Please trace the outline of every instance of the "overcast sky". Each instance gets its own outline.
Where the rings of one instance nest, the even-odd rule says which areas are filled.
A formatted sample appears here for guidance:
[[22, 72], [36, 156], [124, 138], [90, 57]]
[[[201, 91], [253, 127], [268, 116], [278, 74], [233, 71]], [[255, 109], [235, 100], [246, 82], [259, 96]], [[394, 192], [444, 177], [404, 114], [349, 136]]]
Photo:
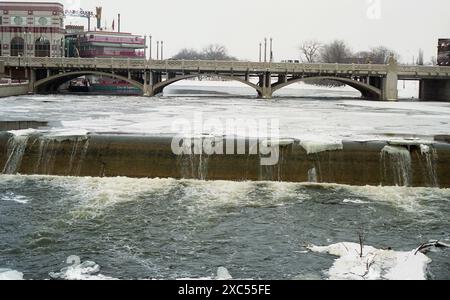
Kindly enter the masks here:
[[[95, 11], [95, 6], [103, 6], [104, 16], [109, 27], [120, 12], [122, 16], [122, 30], [140, 34], [153, 34], [153, 40], [164, 40], [166, 57], [172, 55], [182, 48], [196, 48], [200, 49], [210, 43], [220, 43], [225, 45], [231, 54], [241, 59], [258, 60], [258, 44], [265, 36], [274, 38], [274, 54], [276, 60], [300, 57], [298, 48], [303, 40], [314, 39], [326, 42], [335, 39], [345, 39], [354, 51], [363, 50], [379, 45], [384, 45], [397, 51], [404, 61], [411, 62], [420, 47], [425, 50], [425, 61], [436, 55], [437, 39], [441, 37], [450, 37], [450, 0], [264, 0], [95, 0], [63, 0], [59, 2], [70, 8], [80, 8]], [[65, 23], [83, 23], [83, 20], [69, 19]]]

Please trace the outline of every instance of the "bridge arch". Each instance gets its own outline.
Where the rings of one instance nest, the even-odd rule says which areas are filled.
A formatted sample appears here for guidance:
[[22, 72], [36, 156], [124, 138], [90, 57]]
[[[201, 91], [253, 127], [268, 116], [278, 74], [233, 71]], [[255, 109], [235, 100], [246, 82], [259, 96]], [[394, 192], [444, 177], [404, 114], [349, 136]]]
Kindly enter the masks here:
[[315, 77], [309, 77], [295, 78], [287, 80], [286, 82], [276, 83], [272, 85], [272, 93], [277, 91], [292, 84], [300, 82], [304, 82], [316, 80], [330, 80], [345, 84], [361, 92], [363, 96], [369, 98], [378, 100], [382, 99], [382, 93], [381, 89], [365, 83], [348, 78], [341, 77], [325, 76], [319, 76]]
[[165, 87], [182, 80], [194, 78], [202, 76], [206, 76], [219, 77], [223, 79], [226, 79], [240, 82], [251, 87], [257, 91], [258, 93], [262, 92], [262, 88], [256, 84], [250, 82], [244, 79], [239, 77], [231, 76], [216, 74], [208, 74], [204, 73], [206, 74], [195, 74], [183, 75], [168, 79], [162, 82], [160, 82], [154, 85], [152, 89], [153, 89], [153, 95], [155, 95], [161, 93]]
[[144, 92], [144, 85], [136, 80], [130, 79], [124, 76], [119, 75], [105, 72], [95, 71], [76, 71], [74, 72], [70, 72], [57, 74], [40, 80], [35, 82], [34, 87], [34, 92], [45, 92], [56, 91], [59, 86], [66, 82], [79, 77], [87, 75], [92, 75], [103, 76], [121, 80], [125, 81]]

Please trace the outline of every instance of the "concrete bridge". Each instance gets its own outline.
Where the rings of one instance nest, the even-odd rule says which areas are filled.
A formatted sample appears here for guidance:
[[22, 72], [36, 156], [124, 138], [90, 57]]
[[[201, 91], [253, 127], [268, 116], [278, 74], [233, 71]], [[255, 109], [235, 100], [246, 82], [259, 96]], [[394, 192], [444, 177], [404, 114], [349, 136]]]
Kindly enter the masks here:
[[29, 92], [36, 93], [44, 93], [55, 92], [61, 84], [75, 78], [85, 75], [102, 75], [123, 80], [140, 89], [145, 96], [153, 96], [162, 92], [165, 87], [178, 81], [201, 76], [217, 76], [225, 79], [238, 81], [253, 88], [261, 98], [271, 98], [273, 93], [291, 84], [302, 81], [315, 80], [333, 80], [350, 86], [360, 91], [364, 98], [378, 100], [394, 101], [398, 99], [398, 80], [420, 80], [420, 96], [421, 100], [450, 101], [450, 67], [432, 66], [413, 66], [399, 65], [392, 57], [387, 65], [371, 64], [310, 64], [288, 63], [266, 63], [235, 61], [217, 61], [157, 60], [102, 58], [51, 58], [29, 57], [0, 57], [0, 66], [3, 64], [4, 72], [13, 78], [25, 79], [29, 81]]

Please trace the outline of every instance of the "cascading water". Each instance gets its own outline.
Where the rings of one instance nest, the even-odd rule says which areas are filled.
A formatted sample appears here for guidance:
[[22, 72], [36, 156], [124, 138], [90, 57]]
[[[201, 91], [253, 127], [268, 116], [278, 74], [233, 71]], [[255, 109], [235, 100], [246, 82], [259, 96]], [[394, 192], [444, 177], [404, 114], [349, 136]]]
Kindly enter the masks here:
[[315, 167], [314, 167], [308, 171], [308, 182], [313, 183], [318, 183], [318, 181], [317, 172]]
[[[76, 144], [77, 144], [82, 141], [84, 141], [84, 145], [83, 145], [75, 172], [76, 177], [77, 175], [78, 177], [81, 172], [81, 169], [83, 165], [83, 163], [86, 158], [89, 147], [89, 139], [86, 137], [81, 137], [83, 138], [78, 138]], [[73, 157], [71, 155], [71, 161], [75, 158], [76, 152], [72, 151]]]
[[421, 155], [425, 160], [425, 165], [427, 178], [429, 182], [432, 187], [439, 187], [439, 185], [436, 167], [437, 156], [437, 152], [435, 148], [431, 146], [425, 145], [420, 145]]
[[14, 174], [18, 172], [20, 168], [22, 161], [23, 156], [25, 152], [29, 138], [29, 135], [15, 135], [9, 139], [7, 147], [8, 151], [7, 152], [7, 160], [3, 170], [1, 174]]
[[42, 137], [39, 141], [39, 153], [37, 161], [34, 170], [35, 174], [51, 174], [54, 166], [57, 151], [58, 147], [57, 142], [53, 139]]
[[182, 145], [183, 149], [183, 155], [180, 156], [179, 161], [180, 168], [181, 172], [181, 177], [187, 179], [193, 179], [206, 180], [208, 175], [209, 155], [205, 154], [204, 149], [205, 145], [211, 144], [213, 146], [214, 141], [209, 138], [197, 137], [199, 138], [185, 138]]
[[385, 146], [381, 152], [381, 162], [382, 174], [383, 182], [393, 180], [395, 185], [402, 186], [411, 186], [412, 182], [412, 163], [411, 154], [409, 150], [403, 147], [397, 146]]

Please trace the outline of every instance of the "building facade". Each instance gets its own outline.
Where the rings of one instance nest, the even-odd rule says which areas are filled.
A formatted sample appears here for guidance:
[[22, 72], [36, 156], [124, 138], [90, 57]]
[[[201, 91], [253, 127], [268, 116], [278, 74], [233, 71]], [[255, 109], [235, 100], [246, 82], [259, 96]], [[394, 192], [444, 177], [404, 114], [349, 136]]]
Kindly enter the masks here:
[[42, 2], [0, 2], [0, 56], [14, 56], [53, 57], [59, 57], [64, 56], [64, 6], [58, 3]]

